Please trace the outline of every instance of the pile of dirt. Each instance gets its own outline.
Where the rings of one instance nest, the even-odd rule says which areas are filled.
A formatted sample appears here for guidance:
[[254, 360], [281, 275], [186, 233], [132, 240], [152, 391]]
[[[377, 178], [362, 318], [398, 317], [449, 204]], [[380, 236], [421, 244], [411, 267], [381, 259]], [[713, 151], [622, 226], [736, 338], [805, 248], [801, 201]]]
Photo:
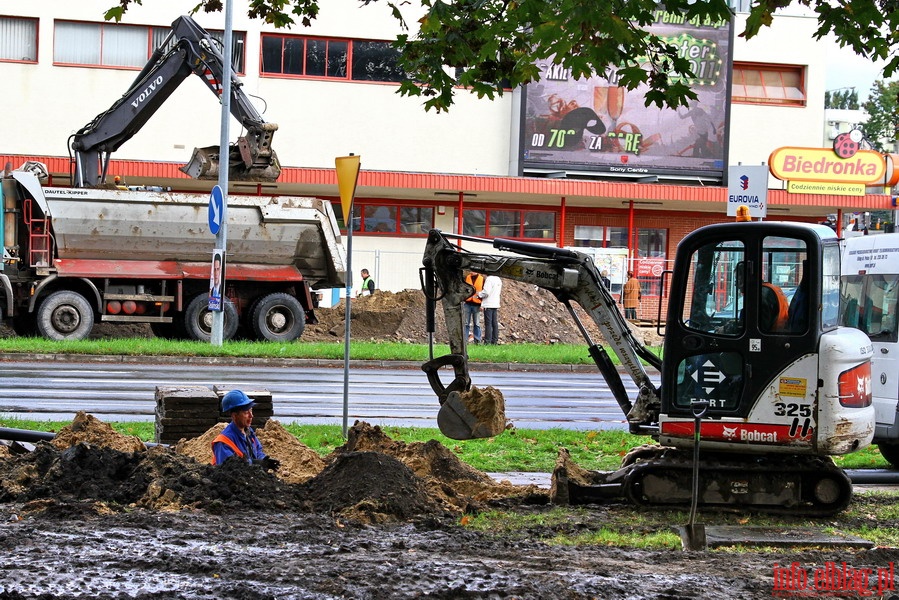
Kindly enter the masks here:
[[[581, 344], [584, 340], [574, 320], [563, 305], [550, 292], [535, 286], [504, 279], [502, 294], [502, 305], [499, 311], [500, 343]], [[425, 343], [429, 340], [426, 329], [425, 298], [421, 290], [407, 290], [396, 293], [379, 291], [371, 296], [351, 299], [351, 337], [356, 340], [373, 341], [400, 341], [410, 343]], [[328, 341], [343, 340], [345, 331], [345, 300], [331, 308], [319, 308], [314, 312], [320, 323], [307, 326], [302, 337], [303, 341]], [[579, 306], [575, 305], [575, 312], [595, 342], [601, 343], [603, 338], [593, 321]], [[435, 341], [443, 342], [447, 339], [442, 307], [437, 308]], [[659, 345], [661, 340], [653, 330], [633, 328], [646, 345]]]
[[246, 509], [325, 513], [368, 524], [404, 521], [423, 516], [439, 518], [476, 510], [491, 500], [516, 498], [523, 502], [546, 502], [546, 493], [533, 486], [523, 487], [498, 482], [460, 461], [451, 451], [437, 442], [407, 444], [391, 439], [378, 428], [358, 421], [350, 431], [348, 442], [323, 459], [272, 419], [257, 433], [268, 454], [283, 464], [276, 474], [235, 459], [215, 467], [210, 465], [212, 439], [223, 429], [222, 423], [211, 428], [200, 437], [182, 441], [174, 447], [158, 446], [148, 449], [134, 437], [122, 435], [95, 417], [79, 413], [72, 425], [63, 429], [51, 442], [40, 442], [32, 453], [0, 456], [0, 502], [25, 503], [24, 511], [39, 512], [69, 504], [91, 505], [99, 512], [144, 508], [164, 511], [194, 509], [217, 513]]
[[145, 450], [145, 445], [138, 437], [119, 434], [109, 425], [101, 421], [92, 415], [79, 411], [70, 425], [63, 427], [52, 439], [51, 444], [60, 450], [64, 450], [80, 443], [108, 448], [122, 452], [139, 452]]

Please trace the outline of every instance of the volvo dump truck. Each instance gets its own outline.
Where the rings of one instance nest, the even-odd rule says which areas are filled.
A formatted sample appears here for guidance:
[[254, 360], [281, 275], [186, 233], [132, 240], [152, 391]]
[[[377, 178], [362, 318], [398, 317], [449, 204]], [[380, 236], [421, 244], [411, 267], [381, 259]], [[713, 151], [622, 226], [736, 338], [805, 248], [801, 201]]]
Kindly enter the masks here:
[[[43, 187], [46, 169], [41, 163], [30, 163], [2, 177], [3, 226], [0, 230], [3, 255], [0, 264], [0, 315], [21, 335], [38, 335], [57, 340], [76, 340], [88, 337], [95, 322], [148, 323], [160, 337], [210, 340], [212, 320], [209, 304], [211, 263], [214, 240], [208, 225], [209, 195], [108, 189]], [[306, 197], [229, 196], [228, 245], [226, 252], [226, 284], [223, 301], [224, 321], [223, 340], [240, 334], [252, 339], [287, 341], [299, 339], [307, 323], [315, 323], [316, 289], [340, 287], [345, 283], [346, 257], [335, 215], [329, 201]]]
[[[466, 339], [463, 333], [462, 302], [474, 292], [464, 276], [469, 271], [521, 281], [547, 290], [566, 306], [588, 343], [588, 351], [616, 399], [631, 432], [651, 436], [659, 443], [628, 454], [618, 472], [596, 473], [591, 485], [569, 484], [565, 494], [572, 502], [622, 496], [637, 504], [671, 506], [691, 504], [693, 455], [698, 416], [701, 463], [698, 498], [704, 506], [742, 507], [773, 512], [825, 515], [841, 510], [851, 498], [851, 482], [829, 457], [852, 452], [871, 444], [875, 422], [871, 383], [872, 342], [860, 330], [839, 325], [840, 246], [831, 228], [796, 223], [744, 222], [706, 226], [685, 237], [678, 247], [670, 283], [662, 357], [644, 347], [631, 330], [589, 256], [578, 251], [503, 239], [490, 240], [430, 231], [423, 259], [422, 282], [430, 312], [441, 302], [452, 352], [422, 365], [441, 405], [437, 424], [448, 437], [467, 440], [492, 430], [462, 396], [471, 388]], [[638, 390], [631, 398], [607, 351], [591, 339], [572, 303], [577, 303], [594, 322]], [[496, 253], [478, 253], [467, 249], [477, 242], [491, 244]], [[645, 364], [661, 372], [660, 384], [651, 379]], [[446, 385], [440, 374], [451, 367], [454, 378]]]

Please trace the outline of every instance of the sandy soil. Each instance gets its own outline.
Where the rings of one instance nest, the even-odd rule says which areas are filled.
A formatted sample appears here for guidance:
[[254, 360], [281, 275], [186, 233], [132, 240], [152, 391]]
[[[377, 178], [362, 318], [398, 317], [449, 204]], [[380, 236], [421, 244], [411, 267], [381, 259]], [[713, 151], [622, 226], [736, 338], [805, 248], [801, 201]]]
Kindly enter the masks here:
[[[325, 457], [310, 457], [310, 450], [272, 420], [258, 433], [268, 452], [284, 465], [275, 473], [234, 460], [217, 467], [209, 466], [209, 441], [217, 429], [171, 448], [132, 449], [133, 440], [89, 415], [79, 414], [74, 423], [30, 452], [13, 446], [0, 455], [0, 598], [147, 599], [295, 598], [306, 599], [456, 598], [589, 599], [771, 598], [774, 566], [796, 563], [811, 572], [830, 563], [878, 572], [899, 561], [899, 550], [887, 548], [734, 553], [720, 550], [708, 553], [609, 548], [600, 542], [572, 548], [551, 543], [553, 536], [585, 534], [611, 524], [617, 531], [651, 535], [677, 524], [683, 513], [659, 513], [618, 504], [561, 510], [548, 505], [547, 490], [497, 481], [459, 461], [451, 450], [436, 442], [405, 444], [364, 423], [354, 424], [346, 444]], [[486, 533], [473, 529], [471, 516], [496, 508], [523, 515], [544, 517], [513, 533]], [[896, 528], [899, 522], [869, 522], [875, 505], [895, 502], [896, 496], [857, 496], [851, 513], [820, 526], [861, 525]], [[703, 515], [707, 521], [745, 522], [751, 517]]]

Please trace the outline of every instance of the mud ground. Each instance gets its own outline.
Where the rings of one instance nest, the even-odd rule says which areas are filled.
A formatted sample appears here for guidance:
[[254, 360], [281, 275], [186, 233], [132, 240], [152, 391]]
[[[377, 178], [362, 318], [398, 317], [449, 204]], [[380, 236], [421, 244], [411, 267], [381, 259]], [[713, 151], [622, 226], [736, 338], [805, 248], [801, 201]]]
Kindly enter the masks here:
[[[587, 535], [604, 527], [619, 533], [650, 537], [684, 521], [683, 512], [641, 510], [622, 504], [572, 508], [550, 507], [546, 490], [496, 481], [458, 460], [451, 450], [436, 442], [405, 444], [364, 423], [355, 423], [345, 445], [320, 458], [272, 420], [258, 434], [269, 454], [283, 462], [275, 473], [234, 460], [214, 468], [208, 464], [209, 444], [217, 429], [173, 447], [136, 448], [134, 438], [115, 433], [108, 425], [83, 412], [52, 440], [32, 448], [0, 447], [0, 599], [247, 599], [424, 598], [447, 599], [608, 599], [772, 598], [774, 567], [796, 563], [811, 573], [829, 563], [877, 572], [899, 563], [899, 550], [892, 548], [690, 552], [608, 547], [601, 540], [574, 547], [554, 543], [554, 537]], [[896, 495], [858, 494], [847, 513], [818, 522], [823, 527], [899, 527], [899, 514], [888, 522], [874, 520], [874, 511], [895, 503]], [[527, 525], [503, 531], [476, 529], [475, 516], [498, 509], [509, 515], [530, 518]], [[703, 523], [752, 523], [752, 515], [707, 514]], [[863, 594], [815, 593], [814, 598], [859, 597]]]

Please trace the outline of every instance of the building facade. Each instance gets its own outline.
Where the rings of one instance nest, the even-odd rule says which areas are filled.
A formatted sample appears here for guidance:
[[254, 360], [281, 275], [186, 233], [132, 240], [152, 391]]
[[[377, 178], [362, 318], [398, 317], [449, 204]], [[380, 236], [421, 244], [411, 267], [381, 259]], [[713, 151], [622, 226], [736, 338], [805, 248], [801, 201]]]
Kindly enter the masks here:
[[[645, 290], [639, 316], [653, 320], [659, 303], [656, 274], [672, 258], [679, 239], [697, 227], [726, 220], [727, 188], [721, 177], [668, 168], [655, 174], [616, 168], [593, 169], [575, 163], [543, 167], [526, 148], [538, 132], [525, 125], [529, 113], [540, 123], [542, 109], [552, 118], [556, 100], [570, 109], [577, 94], [593, 94], [593, 102], [581, 100], [578, 108], [594, 108], [604, 121], [606, 150], [613, 131], [629, 132], [625, 122], [653, 118], [660, 124], [654, 134], [642, 133], [643, 147], [676, 146], [678, 131], [690, 132], [695, 142], [669, 156], [699, 157], [696, 139], [718, 149], [711, 169], [726, 173], [727, 165], [763, 165], [778, 146], [820, 147], [824, 109], [824, 54], [812, 36], [817, 23], [810, 17], [778, 17], [774, 26], [748, 42], [734, 35], [720, 37], [722, 79], [715, 96], [721, 116], [704, 125], [699, 119], [677, 121], [673, 113], [652, 115], [631, 97], [613, 113], [608, 91], [602, 93], [603, 112], [598, 108], [599, 86], [569, 81], [572, 99], [557, 95], [541, 109], [537, 84], [509, 91], [492, 102], [457, 89], [456, 104], [446, 113], [425, 112], [420, 99], [398, 96], [397, 72], [388, 43], [400, 31], [385, 5], [360, 6], [355, 0], [329, 0], [312, 26], [282, 30], [247, 18], [244, 2], [234, 2], [233, 31], [234, 60], [243, 88], [265, 119], [280, 126], [272, 141], [284, 170], [276, 184], [231, 183], [229, 194], [302, 195], [324, 197], [339, 203], [333, 158], [353, 153], [361, 156], [362, 167], [354, 203], [353, 269], [369, 268], [381, 290], [418, 288], [418, 269], [427, 231], [432, 227], [476, 236], [499, 237], [589, 249], [611, 271], [614, 291], [623, 283], [626, 270], [637, 271]], [[121, 25], [102, 20], [109, 0], [38, 0], [0, 8], [0, 76], [7, 85], [0, 102], [4, 117], [0, 164], [37, 160], [48, 164], [54, 185], [70, 185], [69, 136], [121, 98], [180, 13], [167, 1], [132, 5]], [[148, 123], [114, 154], [109, 176], [118, 175], [129, 185], [163, 185], [179, 191], [208, 192], [214, 182], [191, 180], [177, 169], [188, 161], [194, 148], [219, 144], [220, 104], [201, 81], [190, 78], [166, 101]], [[822, 221], [830, 214], [888, 209], [888, 195], [843, 196], [788, 194], [781, 181], [770, 178], [767, 219]], [[223, 14], [195, 14], [194, 19], [213, 34], [222, 36]], [[626, 152], [616, 144], [604, 161], [627, 166]], [[586, 129], [578, 151], [587, 156], [589, 133]], [[741, 32], [745, 14], [738, 14], [732, 29]], [[240, 134], [239, 123], [231, 119], [231, 140]]]

